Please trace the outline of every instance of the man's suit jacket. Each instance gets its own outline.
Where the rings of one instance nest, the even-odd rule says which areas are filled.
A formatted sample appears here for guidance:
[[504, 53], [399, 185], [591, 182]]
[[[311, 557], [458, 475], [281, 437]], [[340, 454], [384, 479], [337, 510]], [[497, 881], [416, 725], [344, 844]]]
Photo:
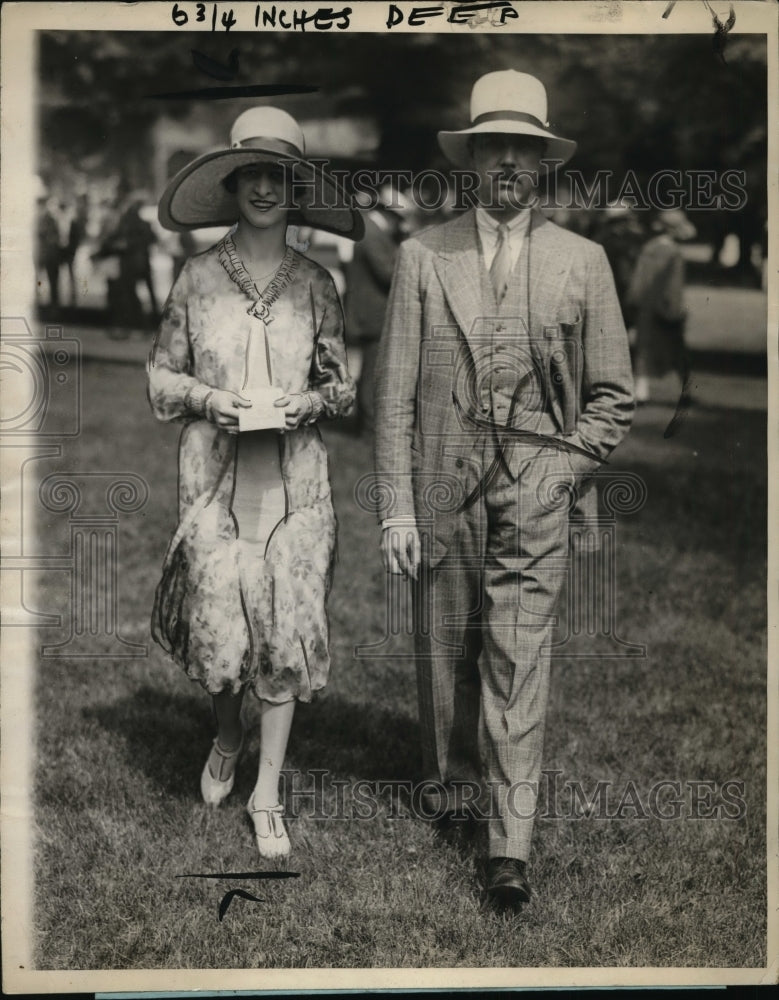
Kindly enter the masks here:
[[390, 294], [376, 374], [376, 469], [384, 488], [377, 491], [380, 518], [401, 515], [429, 516], [431, 505], [436, 508], [433, 563], [445, 553], [460, 501], [477, 430], [463, 415], [462, 398], [467, 397], [468, 371], [473, 372], [484, 344], [498, 336], [523, 341], [533, 361], [534, 376], [545, 399], [545, 431], [574, 447], [567, 453], [579, 488], [579, 507], [586, 516], [596, 514], [597, 496], [586, 480], [628, 431], [633, 412], [632, 377], [627, 338], [612, 275], [602, 247], [553, 224], [535, 210], [527, 236], [527, 329], [484, 312], [484, 267], [473, 210], [452, 221], [416, 235], [401, 245]]

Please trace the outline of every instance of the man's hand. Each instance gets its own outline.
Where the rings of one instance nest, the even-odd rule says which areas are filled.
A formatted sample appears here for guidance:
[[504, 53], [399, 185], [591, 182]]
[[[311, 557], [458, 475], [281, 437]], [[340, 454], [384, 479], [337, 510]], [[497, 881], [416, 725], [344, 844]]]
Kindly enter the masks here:
[[411, 523], [403, 525], [391, 525], [383, 529], [381, 543], [382, 557], [386, 573], [401, 574], [416, 580], [421, 556], [421, 546], [419, 533], [415, 524]]
[[214, 390], [208, 399], [206, 406], [206, 416], [208, 420], [229, 433], [238, 433], [238, 410], [251, 407], [251, 401], [229, 390]]

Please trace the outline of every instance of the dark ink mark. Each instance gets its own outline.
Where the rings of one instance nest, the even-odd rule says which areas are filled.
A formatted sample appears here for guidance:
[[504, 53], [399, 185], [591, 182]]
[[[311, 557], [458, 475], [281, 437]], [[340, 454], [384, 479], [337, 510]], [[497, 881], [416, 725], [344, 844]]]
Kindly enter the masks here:
[[513, 427], [515, 412], [523, 386], [532, 374], [532, 371], [527, 373], [519, 380], [512, 396], [506, 426], [499, 425], [490, 418], [481, 419], [475, 417], [464, 409], [457, 396], [456, 391], [452, 393], [454, 405], [460, 416], [482, 428], [492, 430], [495, 440], [497, 452], [490, 466], [471, 492], [457, 508], [457, 512], [469, 509], [484, 492], [501, 467], [509, 473], [505, 453], [511, 438], [530, 443], [554, 447], [558, 451], [576, 452], [600, 464], [609, 464], [606, 460], [583, 448], [559, 438], [549, 435], [532, 432]]
[[[250, 872], [198, 873], [187, 873], [176, 875], [177, 878], [229, 879], [256, 880], [287, 879], [300, 877], [300, 872], [282, 871], [255, 871]], [[266, 902], [263, 898], [257, 897], [241, 888], [228, 890], [222, 898], [218, 907], [218, 921], [222, 921], [233, 899], [237, 897], [256, 902]]]
[[713, 47], [715, 52], [720, 59], [725, 64], [724, 52], [727, 40], [727, 35], [734, 25], [736, 20], [736, 16], [732, 4], [727, 21], [723, 24], [719, 19], [706, 0], [706, 5], [712, 16], [715, 28], [715, 34], [713, 38]]
[[[730, 7], [729, 15], [727, 21], [723, 23], [713, 9], [709, 0], [703, 0], [704, 6], [711, 16], [715, 29], [715, 33], [713, 39], [713, 48], [718, 57], [725, 63], [724, 52], [728, 34], [735, 24], [736, 20], [735, 12], [732, 3]], [[670, 0], [662, 16], [666, 20], [675, 8], [677, 0]]]
[[232, 889], [225, 894], [219, 904], [218, 911], [218, 919], [221, 923], [233, 899], [237, 897], [256, 902], [264, 902], [265, 900], [250, 893], [242, 889]]
[[268, 85], [252, 85], [217, 87], [183, 91], [160, 93], [144, 95], [145, 99], [168, 100], [184, 100], [195, 99], [218, 100], [252, 97], [273, 97], [296, 94], [309, 94], [318, 92], [320, 87], [311, 85], [300, 85], [270, 84]]
[[460, 415], [472, 423], [484, 429], [491, 429], [509, 438], [513, 438], [528, 444], [534, 444], [550, 446], [560, 451], [579, 454], [601, 464], [609, 464], [606, 460], [601, 458], [593, 452], [556, 436], [516, 428], [510, 425], [511, 415], [506, 426], [497, 424], [489, 418], [482, 419], [473, 416], [464, 409], [457, 396], [453, 392], [453, 402]]
[[[145, 95], [146, 99], [167, 100], [180, 100], [199, 99], [220, 100], [253, 97], [273, 97], [297, 94], [309, 94], [318, 92], [320, 87], [311, 85], [279, 84], [255, 84], [204, 88], [192, 90], [160, 93]], [[231, 49], [226, 65], [196, 50], [190, 50], [195, 68], [214, 79], [228, 81], [235, 80], [239, 72], [239, 49]]]
[[236, 80], [239, 70], [239, 49], [233, 49], [229, 54], [227, 66], [195, 50], [191, 50], [193, 61], [195, 65], [200, 71], [217, 80], [228, 81]]
[[252, 880], [297, 878], [301, 876], [299, 872], [285, 871], [257, 871], [253, 872], [236, 872], [214, 873], [187, 873], [176, 875], [177, 878], [233, 879]]
[[674, 415], [668, 425], [664, 433], [664, 439], [668, 439], [676, 435], [679, 431], [689, 411], [692, 401], [690, 392], [691, 376], [689, 372], [686, 372], [683, 381], [683, 385]]

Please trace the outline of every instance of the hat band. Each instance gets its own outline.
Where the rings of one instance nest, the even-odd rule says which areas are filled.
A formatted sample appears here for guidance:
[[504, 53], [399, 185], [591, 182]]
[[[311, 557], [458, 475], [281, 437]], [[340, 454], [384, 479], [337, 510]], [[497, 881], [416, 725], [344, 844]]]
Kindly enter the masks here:
[[515, 121], [533, 125], [539, 128], [548, 128], [548, 123], [545, 123], [535, 116], [528, 113], [513, 111], [498, 111], [494, 112], [487, 112], [479, 115], [473, 120], [472, 125], [475, 126], [494, 121]]
[[250, 137], [233, 144], [232, 148], [245, 148], [247, 149], [256, 148], [286, 156], [291, 156], [302, 159], [303, 153], [297, 146], [290, 142], [276, 138], [254, 137]]

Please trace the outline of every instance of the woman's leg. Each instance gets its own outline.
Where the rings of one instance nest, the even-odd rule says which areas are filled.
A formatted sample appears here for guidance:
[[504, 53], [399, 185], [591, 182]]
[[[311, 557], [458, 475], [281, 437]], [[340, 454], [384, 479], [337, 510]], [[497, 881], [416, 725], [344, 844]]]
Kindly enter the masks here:
[[253, 796], [254, 808], [268, 808], [278, 805], [278, 789], [281, 770], [283, 766], [296, 702], [292, 700], [281, 704], [273, 704], [261, 699], [261, 733], [259, 767], [258, 777]]
[[271, 860], [285, 858], [290, 854], [291, 845], [282, 818], [283, 807], [278, 804], [278, 790], [280, 774], [285, 759], [287, 744], [295, 706], [295, 700], [276, 705], [261, 699], [261, 737], [258, 779], [247, 806], [255, 828], [257, 846], [261, 857]]
[[243, 690], [235, 694], [228, 690], [212, 696], [213, 707], [217, 725], [217, 735], [205, 764], [201, 777], [201, 794], [207, 804], [217, 806], [229, 794], [233, 787], [235, 772], [243, 742], [243, 731], [240, 718]]
[[243, 688], [237, 695], [228, 690], [223, 691], [213, 697], [213, 704], [217, 725], [217, 736], [221, 748], [229, 753], [237, 750], [240, 745], [243, 733], [240, 717], [241, 708], [244, 694]]

